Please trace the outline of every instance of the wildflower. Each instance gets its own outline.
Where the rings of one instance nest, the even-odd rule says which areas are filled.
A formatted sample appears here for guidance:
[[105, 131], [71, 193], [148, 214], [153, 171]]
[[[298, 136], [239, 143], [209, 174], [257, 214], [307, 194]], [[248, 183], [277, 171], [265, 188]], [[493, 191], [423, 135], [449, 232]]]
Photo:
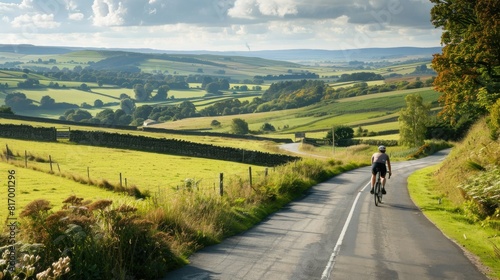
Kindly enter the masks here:
[[118, 212], [123, 213], [136, 212], [137, 210], [137, 208], [127, 205], [121, 205], [117, 210]]
[[94, 210], [102, 210], [111, 205], [112, 203], [112, 201], [110, 200], [99, 200], [93, 203], [88, 206], [89, 210], [93, 211]]
[[42, 199], [39, 199], [32, 202], [25, 206], [24, 210], [20, 213], [20, 217], [32, 216], [33, 217], [38, 214], [42, 211], [47, 211], [51, 209], [50, 202], [46, 200]]

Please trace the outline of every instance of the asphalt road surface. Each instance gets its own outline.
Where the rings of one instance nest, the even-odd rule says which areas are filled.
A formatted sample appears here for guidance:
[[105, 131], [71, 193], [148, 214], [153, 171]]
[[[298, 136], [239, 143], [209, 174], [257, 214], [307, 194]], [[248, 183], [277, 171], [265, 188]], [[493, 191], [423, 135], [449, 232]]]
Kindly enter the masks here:
[[293, 202], [283, 209], [244, 233], [227, 239], [220, 244], [208, 247], [191, 256], [189, 265], [167, 274], [164, 279], [195, 280], [242, 279], [267, 279], [271, 280], [290, 279], [357, 279], [487, 279], [466, 256], [461, 248], [444, 236], [432, 223], [428, 221], [410, 199], [407, 190], [407, 177], [416, 170], [439, 162], [446, 156], [447, 152], [440, 152], [427, 158], [413, 161], [393, 163], [393, 175], [386, 185], [387, 193], [381, 206], [376, 207], [369, 192], [370, 167], [366, 167], [344, 173], [316, 186], [303, 198]]

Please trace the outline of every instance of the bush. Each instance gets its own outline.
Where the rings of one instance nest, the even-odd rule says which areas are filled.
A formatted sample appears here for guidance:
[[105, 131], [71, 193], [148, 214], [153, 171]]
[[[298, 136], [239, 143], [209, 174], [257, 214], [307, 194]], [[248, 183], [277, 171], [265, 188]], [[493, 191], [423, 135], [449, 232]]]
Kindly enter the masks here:
[[463, 192], [465, 198], [474, 202], [475, 206], [469, 206], [470, 209], [476, 209], [473, 211], [479, 218], [484, 219], [492, 215], [497, 212], [500, 207], [500, 168], [497, 166], [492, 166], [487, 170], [479, 173], [471, 178], [465, 183], [460, 185], [459, 187]]
[[407, 157], [409, 159], [416, 159], [424, 157], [433, 154], [438, 151], [445, 149], [450, 148], [453, 146], [451, 144], [445, 141], [430, 141], [419, 147], [417, 151]]
[[161, 277], [169, 270], [183, 262], [172, 253], [169, 242], [170, 237], [166, 234], [155, 229], [152, 222], [136, 214], [137, 209], [128, 205], [113, 207], [113, 202], [109, 200], [99, 200], [92, 203], [84, 202], [82, 198], [71, 196], [65, 200], [62, 209], [56, 212], [51, 211], [50, 203], [45, 200], [37, 200], [27, 205], [20, 215], [22, 224], [21, 231], [23, 238], [30, 243], [39, 243], [43, 245], [40, 255], [40, 267], [49, 267], [54, 262], [62, 258], [71, 257], [71, 270], [68, 277], [72, 279], [124, 279], [128, 278], [149, 279], [156, 279]]

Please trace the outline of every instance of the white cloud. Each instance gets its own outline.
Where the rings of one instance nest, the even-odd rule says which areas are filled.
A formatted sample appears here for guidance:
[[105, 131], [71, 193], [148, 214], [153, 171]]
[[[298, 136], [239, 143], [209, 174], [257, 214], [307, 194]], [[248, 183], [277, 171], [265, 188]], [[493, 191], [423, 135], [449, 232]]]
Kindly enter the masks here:
[[73, 21], [80, 21], [84, 19], [84, 14], [80, 13], [71, 13], [70, 15], [69, 13], [68, 19], [72, 20]]
[[289, 36], [292, 35], [312, 33], [314, 31], [313, 30], [309, 28], [310, 24], [304, 25], [306, 24], [301, 24], [298, 22], [293, 22], [289, 21], [287, 22], [275, 21], [269, 23], [269, 30], [278, 34], [281, 34]]
[[205, 49], [210, 50], [247, 50], [246, 43], [250, 45], [252, 50], [288, 48], [316, 48], [329, 49], [407, 45], [420, 46], [432, 46], [439, 45], [440, 30], [434, 28], [430, 22], [430, 11], [432, 4], [427, 0], [206, 0], [0, 0], [0, 17], [3, 25], [1, 38], [8, 38], [13, 42], [49, 45], [55, 41], [60, 45], [84, 46], [89, 44], [106, 47], [146, 47], [171, 50]]
[[69, 11], [78, 11], [78, 5], [76, 1], [72, 0], [65, 0], [66, 5], [66, 9]]
[[124, 17], [127, 13], [127, 9], [122, 5], [122, 2], [118, 2], [113, 0], [95, 0], [92, 6], [92, 9], [94, 14], [93, 18], [93, 22], [95, 26], [118, 26], [124, 24]]
[[292, 0], [257, 0], [258, 5], [259, 9], [262, 15], [283, 17], [287, 15], [294, 15], [298, 13], [296, 6]]
[[255, 17], [254, 14], [254, 10], [258, 8], [254, 0], [237, 0], [234, 5], [234, 7], [229, 9], [228, 11], [228, 15], [235, 18], [242, 18], [251, 19]]
[[0, 1], [0, 12], [4, 14], [13, 12], [13, 11], [17, 9], [17, 5], [12, 3], [1, 3]]
[[15, 18], [11, 23], [12, 27], [19, 28], [25, 28], [27, 27], [31, 28], [50, 29], [56, 28], [60, 26], [60, 23], [54, 21], [54, 15], [50, 14], [39, 14], [31, 15], [25, 14]]
[[33, 8], [34, 0], [23, 0], [21, 4], [20, 3], [19, 8], [24, 9], [29, 9]]
[[228, 15], [235, 18], [240, 18], [253, 19], [261, 15], [266, 16], [279, 17], [283, 17], [287, 15], [296, 15], [298, 12], [297, 7], [294, 0], [236, 0], [233, 8], [228, 9]]

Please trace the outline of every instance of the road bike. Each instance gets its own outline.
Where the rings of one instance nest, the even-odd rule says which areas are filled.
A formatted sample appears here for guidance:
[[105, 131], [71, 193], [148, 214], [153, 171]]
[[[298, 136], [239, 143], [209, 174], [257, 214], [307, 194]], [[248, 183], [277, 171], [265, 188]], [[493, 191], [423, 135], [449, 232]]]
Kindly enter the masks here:
[[[382, 198], [383, 196], [381, 178], [380, 171], [377, 171], [376, 176], [376, 182], [374, 186], [374, 197], [375, 205], [377, 206], [382, 203]], [[390, 178], [390, 174], [389, 172], [389, 177], [387, 178]]]

